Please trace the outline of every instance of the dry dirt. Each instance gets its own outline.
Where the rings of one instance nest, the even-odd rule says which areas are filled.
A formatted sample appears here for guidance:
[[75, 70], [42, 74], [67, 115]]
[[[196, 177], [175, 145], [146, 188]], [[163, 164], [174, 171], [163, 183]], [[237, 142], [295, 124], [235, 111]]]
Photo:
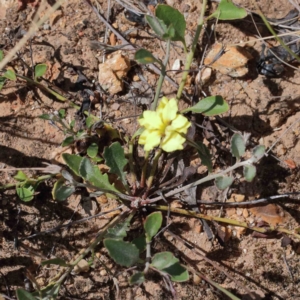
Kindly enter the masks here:
[[[215, 27], [215, 40], [226, 45], [250, 41], [246, 46], [253, 59], [247, 64], [248, 74], [241, 78], [233, 78], [215, 71], [202, 90], [208, 95], [222, 95], [230, 105], [230, 111], [221, 118], [239, 131], [252, 133], [249, 149], [259, 143], [269, 147], [275, 143], [270, 156], [265, 158], [259, 163], [257, 176], [252, 183], [236, 180], [228, 194], [233, 200], [233, 194], [248, 200], [284, 193], [299, 191], [300, 142], [299, 137], [300, 73], [288, 67], [280, 78], [267, 78], [256, 73], [256, 64], [261, 48], [261, 41], [255, 41], [256, 31], [250, 17], [236, 22], [219, 22]], [[153, 244], [154, 250], [171, 250], [178, 257], [240, 298], [247, 299], [300, 299], [300, 241], [295, 240], [286, 247], [282, 247], [283, 234], [266, 238], [253, 235], [250, 231], [234, 227], [221, 227], [215, 223], [209, 223], [217, 237], [210, 242], [198, 220], [173, 215], [170, 230], [194, 246], [191, 250], [177, 239], [166, 233]], [[0, 206], [1, 227], [0, 274], [0, 292], [14, 299], [17, 287], [31, 289], [29, 271], [41, 286], [45, 286], [49, 278], [58, 272], [57, 267], [41, 267], [41, 261], [53, 257], [60, 257], [68, 261], [75, 257], [82, 248], [88, 246], [90, 240], [108, 220], [99, 218], [30, 239], [25, 237], [52, 228], [71, 220], [77, 220], [99, 212], [109, 210], [117, 205], [113, 200], [98, 202], [84, 202], [86, 194], [82, 190], [65, 202], [59, 203], [51, 199], [51, 188], [54, 182], [50, 181], [41, 186], [33, 201], [26, 203], [20, 201], [13, 190], [1, 191]], [[80, 70], [91, 82], [98, 79], [98, 65], [103, 59], [102, 53], [90, 48], [90, 41], [103, 39], [106, 27], [83, 1], [69, 0], [37, 33], [10, 64], [19, 74], [31, 76], [23, 61], [28, 65], [46, 62], [51, 71], [46, 77], [64, 92], [72, 102], [80, 105], [82, 98], [76, 86], [77, 75], [76, 70]], [[48, 122], [37, 117], [65, 107], [68, 121], [74, 118], [75, 110], [67, 103], [56, 101], [47, 94], [19, 80], [6, 84], [0, 95], [0, 171], [1, 184], [11, 183], [16, 172], [4, 170], [10, 168], [28, 168], [41, 167], [43, 162], [49, 162], [65, 136]], [[70, 276], [61, 288], [60, 299], [116, 299], [116, 289], [103, 264], [115, 275], [119, 282], [121, 299], [172, 299], [171, 294], [159, 276], [150, 276], [149, 281], [138, 288], [132, 288], [126, 281], [132, 273], [116, 266], [109, 258], [101, 244], [96, 250], [94, 262], [89, 271]], [[153, 92], [158, 76], [135, 64], [133, 51], [122, 51], [123, 55], [130, 59], [132, 66], [124, 82], [123, 91], [113, 96], [105, 96], [102, 112], [104, 118], [131, 134], [136, 128], [136, 117], [149, 103], [149, 86]], [[218, 215], [250, 223], [263, 221], [290, 229], [299, 228], [300, 216], [299, 202], [286, 199], [277, 205], [223, 209], [217, 208], [208, 210], [199, 206], [202, 213]], [[18, 11], [18, 2], [0, 0], [0, 46], [6, 54], [18, 40], [16, 33], [19, 27], [27, 31], [37, 8], [29, 4], [23, 11]], [[164, 44], [148, 33], [150, 29], [129, 23], [124, 17], [122, 7], [113, 1], [110, 21], [121, 33], [135, 28], [126, 38], [133, 44], [144, 47], [160, 58], [164, 58]], [[178, 299], [228, 299], [224, 295], [194, 274], [187, 283], [174, 284]], [[221, 140], [221, 147], [212, 138], [208, 144], [214, 152], [215, 168], [225, 168], [232, 159], [228, 147], [232, 133], [221, 123], [214, 119], [210, 122], [199, 117], [199, 122], [210, 125]], [[185, 15], [187, 22], [187, 43], [189, 46], [195, 30], [200, 9], [197, 0], [184, 1], [168, 1]], [[261, 0], [259, 4], [266, 17], [277, 18], [284, 17], [293, 7], [288, 0]], [[226, 199], [226, 195], [218, 192], [211, 182], [198, 190], [198, 199], [214, 201]], [[193, 68], [200, 64], [205, 45], [210, 49], [213, 40], [204, 35], [201, 39]], [[184, 59], [182, 47], [172, 47], [169, 69], [176, 59]], [[176, 90], [172, 85], [165, 83], [163, 90], [166, 95], [172, 96]], [[107, 3], [100, 0], [96, 6], [102, 14], [106, 14]], [[254, 9], [250, 0], [242, 0], [235, 2], [249, 9]], [[136, 79], [136, 74], [142, 74], [148, 84]], [[96, 104], [92, 111], [98, 114], [100, 105]], [[21, 243], [17, 248], [14, 242], [18, 236]], [[194, 86], [193, 82], [187, 89], [192, 94]], [[209, 9], [215, 8], [216, 3], [209, 3]], [[187, 101], [180, 104], [184, 107], [190, 105]], [[293, 123], [292, 130], [285, 131]], [[176, 80], [178, 75], [169, 75]], [[36, 174], [28, 169], [27, 174]], [[206, 171], [200, 168], [199, 173]]]

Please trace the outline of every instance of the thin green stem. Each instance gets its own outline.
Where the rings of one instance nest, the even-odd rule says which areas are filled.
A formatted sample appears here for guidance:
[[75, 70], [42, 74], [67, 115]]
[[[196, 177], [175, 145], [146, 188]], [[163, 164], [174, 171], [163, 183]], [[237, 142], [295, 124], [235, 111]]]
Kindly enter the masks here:
[[204, 22], [204, 16], [207, 3], [207, 0], [203, 0], [201, 12], [199, 18], [197, 27], [196, 31], [191, 48], [191, 49], [187, 57], [186, 62], [184, 69], [185, 70], [182, 74], [181, 82], [180, 83], [177, 94], [176, 99], [178, 100], [180, 99], [185, 85], [187, 80], [187, 78], [192, 62], [195, 52], [196, 48], [199, 38]]
[[162, 153], [162, 149], [159, 149], [156, 153], [156, 155], [153, 161], [152, 169], [151, 170], [150, 175], [147, 181], [147, 191], [149, 191], [152, 186], [152, 185], [155, 175], [156, 172], [159, 159]]
[[161, 63], [161, 71], [159, 79], [157, 84], [155, 97], [153, 102], [151, 106], [151, 110], [155, 110], [157, 106], [163, 82], [166, 75], [166, 68], [169, 60], [170, 50], [171, 41], [169, 38], [167, 41], [166, 55], [162, 65]]
[[128, 152], [129, 162], [130, 173], [132, 184], [133, 195], [134, 193], [135, 195], [136, 187], [136, 179], [137, 179], [135, 170], [134, 166], [133, 151], [134, 151], [133, 147], [133, 143], [131, 140], [129, 143], [129, 154]]
[[148, 163], [149, 155], [150, 154], [149, 151], [146, 151], [145, 153], [144, 164], [142, 169], [141, 180], [140, 187], [143, 188], [145, 187], [146, 177]]
[[255, 5], [259, 15], [268, 29], [275, 38], [286, 51], [294, 58], [299, 62], [300, 62], [300, 57], [293, 52], [282, 40], [276, 33], [273, 29], [272, 27], [266, 18], [263, 14], [256, 2], [257, 1], [253, 1], [253, 2]]
[[22, 79], [33, 85], [34, 85], [47, 92], [51, 94], [57, 98], [57, 99], [61, 101], [65, 101], [68, 99], [53, 90], [47, 87], [42, 84], [27, 77], [20, 75], [16, 74], [17, 77]]

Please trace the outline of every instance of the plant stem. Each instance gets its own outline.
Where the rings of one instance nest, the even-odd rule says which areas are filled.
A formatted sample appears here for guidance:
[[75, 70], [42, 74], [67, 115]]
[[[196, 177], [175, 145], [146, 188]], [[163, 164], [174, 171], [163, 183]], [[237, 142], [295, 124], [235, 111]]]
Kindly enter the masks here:
[[65, 101], [68, 99], [53, 90], [47, 87], [42, 84], [27, 77], [20, 75], [16, 74], [17, 77], [22, 79], [31, 84], [36, 86], [45, 91], [51, 94], [57, 98], [57, 99], [61, 101]]
[[169, 60], [170, 50], [171, 41], [169, 38], [167, 41], [166, 55], [162, 65], [161, 63], [161, 71], [159, 79], [157, 84], [155, 97], [153, 102], [151, 106], [151, 110], [155, 110], [157, 106], [160, 93], [164, 79], [166, 75], [166, 68]]
[[192, 62], [195, 52], [198, 41], [204, 22], [204, 16], [207, 3], [207, 0], [203, 0], [202, 7], [198, 22], [197, 28], [190, 51], [187, 57], [186, 62], [184, 69], [186, 71], [183, 71], [181, 81], [178, 90], [176, 98], [178, 101], [180, 98], [187, 80], [187, 78]]
[[146, 247], [146, 261], [144, 271], [143, 271], [145, 275], [148, 272], [150, 264], [151, 256], [151, 241], [149, 242], [147, 242]]
[[[182, 187], [169, 192], [164, 195], [166, 197], [174, 196], [175, 195], [183, 191], [195, 186], [199, 185], [203, 183], [214, 179], [220, 177], [229, 172], [230, 172], [235, 169], [246, 165], [249, 165], [249, 160], [248, 160], [241, 162], [237, 163], [223, 171], [213, 174], [211, 174], [207, 176], [189, 184]], [[162, 196], [158, 196], [158, 197], [147, 200], [145, 200], [145, 204], [153, 203], [158, 201], [161, 200], [162, 200]]]
[[285, 228], [276, 227], [276, 226], [263, 227], [259, 227], [251, 226], [246, 222], [242, 222], [235, 220], [226, 218], [204, 215], [206, 214], [195, 213], [197, 212], [177, 208], [173, 208], [168, 206], [161, 206], [157, 205], [159, 206], [155, 206], [156, 209], [164, 211], [169, 211], [183, 215], [195, 218], [204, 219], [210, 221], [214, 221], [223, 223], [235, 226], [242, 227], [258, 232], [262, 233], [279, 232], [288, 234], [300, 239], [300, 235], [293, 231]]
[[162, 153], [162, 149], [160, 148], [156, 153], [156, 155], [153, 161], [152, 169], [151, 170], [150, 175], [147, 181], [147, 192], [149, 191], [152, 186], [152, 185], [156, 171], [159, 159]]
[[260, 9], [256, 2], [257, 1], [251, 1], [253, 2], [255, 6], [258, 11], [258, 14], [261, 18], [268, 29], [275, 38], [286, 51], [294, 58], [299, 62], [300, 62], [300, 57], [293, 52], [282, 40], [276, 33], [273, 29], [268, 21]]
[[133, 153], [134, 149], [133, 148], [133, 143], [131, 140], [129, 143], [129, 151], [128, 155], [129, 159], [129, 165], [131, 178], [132, 184], [132, 192], [134, 196], [137, 187], [136, 186], [136, 174], [134, 166]]
[[144, 164], [142, 169], [141, 180], [140, 187], [143, 188], [145, 187], [146, 175], [148, 163], [149, 155], [149, 151], [147, 151], [145, 152], [145, 156], [144, 160], [145, 158]]

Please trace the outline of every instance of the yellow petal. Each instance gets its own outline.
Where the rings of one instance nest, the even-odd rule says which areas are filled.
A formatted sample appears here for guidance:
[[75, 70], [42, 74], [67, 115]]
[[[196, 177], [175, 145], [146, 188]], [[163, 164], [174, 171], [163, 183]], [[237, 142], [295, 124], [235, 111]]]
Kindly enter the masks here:
[[162, 112], [161, 118], [162, 118], [164, 124], [168, 124], [173, 120], [175, 119], [178, 111], [178, 107], [176, 99], [173, 98], [166, 104]]
[[172, 121], [171, 128], [169, 130], [177, 131], [178, 133], [182, 133], [186, 134], [188, 129], [191, 125], [187, 118], [182, 115], [178, 114], [174, 120]]
[[162, 97], [156, 110], [157, 112], [161, 112], [165, 107], [166, 105], [169, 101], [167, 97]]
[[139, 124], [147, 129], [152, 130], [158, 129], [162, 127], [163, 126], [162, 121], [158, 113], [153, 111], [144, 111], [143, 116], [144, 117], [138, 120]]
[[162, 141], [161, 144], [162, 149], [167, 152], [172, 152], [177, 150], [181, 150], [183, 149], [183, 145], [185, 141], [185, 138], [180, 135], [179, 133], [172, 131], [170, 131], [165, 137]]
[[139, 142], [137, 143], [144, 145], [144, 149], [145, 151], [149, 151], [153, 149], [155, 147], [159, 145], [161, 139], [161, 135], [159, 131], [156, 130], [152, 131], [146, 130], [140, 135]]

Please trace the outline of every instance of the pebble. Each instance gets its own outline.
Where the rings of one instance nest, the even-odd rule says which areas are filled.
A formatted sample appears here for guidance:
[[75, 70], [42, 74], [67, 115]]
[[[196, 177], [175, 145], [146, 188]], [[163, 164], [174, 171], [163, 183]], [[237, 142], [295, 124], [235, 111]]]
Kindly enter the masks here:
[[[222, 52], [223, 45], [216, 43], [209, 52], [204, 60], [204, 64], [211, 67], [216, 70], [225, 75], [233, 77], [242, 77], [248, 73], [248, 69], [247, 65], [248, 61], [252, 58], [251, 54], [241, 47], [237, 46], [229, 46], [225, 47], [224, 51]], [[220, 53], [224, 53], [221, 56]]]
[[130, 68], [130, 62], [128, 58], [119, 53], [115, 53], [112, 57], [107, 60], [102, 64], [99, 64], [99, 73], [98, 80], [102, 88], [109, 93], [113, 95], [123, 90], [123, 83], [122, 78], [126, 76]]
[[197, 274], [193, 274], [193, 283], [198, 285], [199, 284], [201, 283], [201, 279]]
[[85, 259], [80, 260], [79, 262], [74, 268], [73, 272], [76, 274], [82, 273], [84, 272], [88, 272], [90, 268], [89, 264], [88, 263]]
[[243, 217], [246, 218], [249, 216], [248, 210], [247, 209], [243, 209]]

